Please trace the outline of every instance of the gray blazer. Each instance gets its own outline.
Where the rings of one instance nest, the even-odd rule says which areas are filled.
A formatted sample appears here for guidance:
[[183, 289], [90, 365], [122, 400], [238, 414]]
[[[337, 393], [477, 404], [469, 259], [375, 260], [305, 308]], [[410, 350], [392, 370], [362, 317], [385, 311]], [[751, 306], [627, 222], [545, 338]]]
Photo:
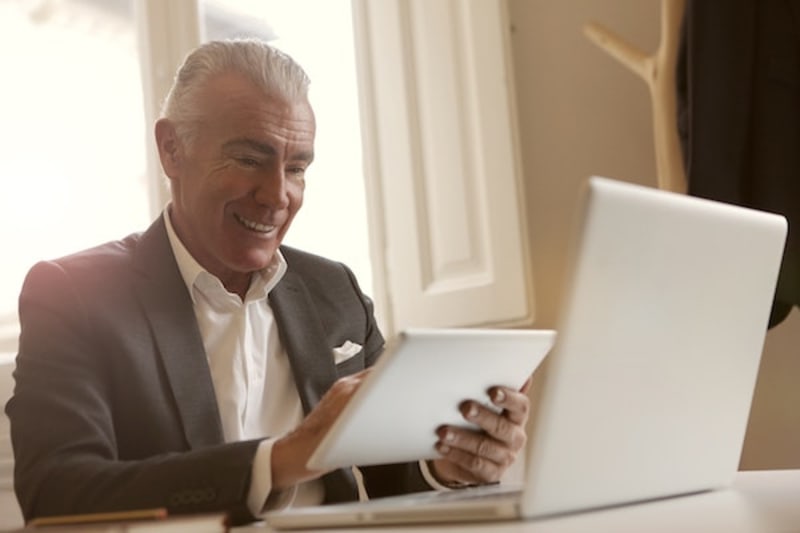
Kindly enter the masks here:
[[[37, 516], [166, 506], [171, 513], [229, 511], [234, 524], [253, 519], [246, 507], [252, 462], [259, 440], [225, 444], [207, 361], [191, 301], [168, 242], [163, 218], [159, 218], [147, 231], [58, 260], [36, 264], [26, 278], [19, 305], [22, 329], [15, 373], [16, 387], [7, 407], [15, 456], [15, 489], [26, 521]], [[352, 273], [344, 265], [283, 246], [289, 270], [269, 295], [281, 338], [288, 354], [304, 409], [307, 413], [337, 378], [374, 364], [385, 344], [374, 319], [371, 302], [362, 294]], [[372, 497], [429, 489], [415, 463], [362, 468], [367, 489]], [[326, 502], [357, 499], [356, 484], [349, 470], [342, 469], [325, 476]], [[361, 353], [338, 366], [333, 365], [332, 349], [348, 340], [363, 345]]]

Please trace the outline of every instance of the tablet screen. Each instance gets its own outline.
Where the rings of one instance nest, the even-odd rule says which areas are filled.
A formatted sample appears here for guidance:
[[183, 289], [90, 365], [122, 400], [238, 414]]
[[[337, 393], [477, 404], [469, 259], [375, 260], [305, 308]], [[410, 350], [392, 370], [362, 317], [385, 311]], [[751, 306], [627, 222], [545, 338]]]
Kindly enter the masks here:
[[499, 385], [519, 389], [538, 366], [553, 345], [556, 333], [551, 330], [509, 329], [460, 329], [408, 329], [397, 336], [360, 386], [308, 462], [308, 468], [327, 469], [356, 465], [383, 464], [437, 458], [438, 454], [434, 448], [437, 438], [435, 431], [442, 424], [470, 426], [457, 408], [464, 399], [473, 399], [489, 405], [488, 388]]

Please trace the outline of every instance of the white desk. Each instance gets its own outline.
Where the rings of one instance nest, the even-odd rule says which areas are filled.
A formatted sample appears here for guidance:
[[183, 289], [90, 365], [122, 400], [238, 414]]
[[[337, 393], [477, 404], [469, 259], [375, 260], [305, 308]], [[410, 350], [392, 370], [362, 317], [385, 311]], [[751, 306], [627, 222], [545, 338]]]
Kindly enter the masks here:
[[[381, 533], [397, 533], [406, 532], [423, 533], [447, 531], [453, 532], [546, 533], [612, 532], [617, 533], [680, 533], [691, 532], [714, 533], [796, 533], [800, 532], [800, 470], [744, 471], [738, 473], [733, 488], [633, 505], [540, 520], [442, 525], [374, 528]], [[269, 529], [260, 523], [251, 526], [232, 529], [238, 533], [263, 533]], [[364, 533], [368, 528], [327, 530], [336, 533]]]

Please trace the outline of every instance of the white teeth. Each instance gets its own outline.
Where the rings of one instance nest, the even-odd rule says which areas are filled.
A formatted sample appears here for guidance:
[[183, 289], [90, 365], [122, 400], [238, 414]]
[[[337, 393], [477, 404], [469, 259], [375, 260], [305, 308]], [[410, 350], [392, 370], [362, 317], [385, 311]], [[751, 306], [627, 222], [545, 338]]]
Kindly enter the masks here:
[[246, 219], [239, 215], [236, 215], [237, 220], [239, 220], [243, 225], [249, 229], [263, 233], [267, 233], [275, 229], [275, 225], [266, 225], [262, 224]]

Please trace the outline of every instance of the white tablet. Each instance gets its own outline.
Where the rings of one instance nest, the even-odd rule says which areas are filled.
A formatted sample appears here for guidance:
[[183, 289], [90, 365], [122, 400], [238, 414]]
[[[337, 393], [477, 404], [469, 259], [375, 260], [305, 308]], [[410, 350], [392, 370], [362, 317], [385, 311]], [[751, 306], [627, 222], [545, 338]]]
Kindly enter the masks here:
[[554, 342], [555, 332], [551, 330], [509, 329], [410, 329], [398, 335], [378, 361], [308, 461], [310, 469], [329, 469], [350, 466], [394, 463], [436, 458], [438, 454], [434, 448], [437, 438], [435, 431], [442, 424], [469, 426], [457, 408], [464, 399], [473, 399], [491, 405], [487, 390], [496, 384], [519, 389], [542, 361]]

